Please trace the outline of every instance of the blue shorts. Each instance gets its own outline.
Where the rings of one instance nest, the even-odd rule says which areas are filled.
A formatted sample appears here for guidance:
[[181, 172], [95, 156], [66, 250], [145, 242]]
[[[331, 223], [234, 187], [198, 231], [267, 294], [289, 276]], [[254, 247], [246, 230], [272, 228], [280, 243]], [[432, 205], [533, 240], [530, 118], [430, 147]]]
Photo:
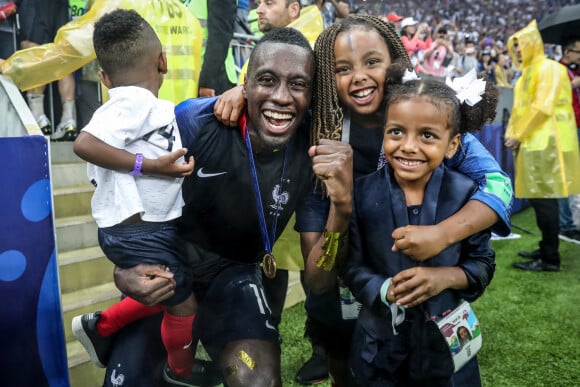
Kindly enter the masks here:
[[[215, 277], [211, 281], [206, 289], [200, 290], [197, 281], [198, 273], [194, 273], [194, 292], [198, 300], [198, 311], [194, 326], [193, 337], [201, 340], [209, 355], [214, 359], [218, 359], [225, 346], [230, 342], [247, 339], [253, 339], [270, 341], [279, 348], [279, 334], [276, 328], [270, 320], [271, 311], [266, 299], [262, 281], [262, 273], [258, 264], [244, 264], [228, 261], [228, 265], [221, 268]], [[224, 265], [223, 259], [212, 266]], [[200, 277], [201, 283], [207, 280], [207, 276]]]
[[192, 292], [192, 273], [191, 264], [183, 259], [184, 255], [178, 250], [182, 244], [177, 232], [176, 224], [170, 223], [139, 223], [141, 224], [121, 225], [98, 229], [98, 237], [100, 246], [108, 259], [121, 268], [129, 268], [141, 263], [148, 264], [159, 264], [166, 265], [174, 275], [176, 286], [174, 296], [162, 303], [167, 306], [176, 305], [184, 301]]

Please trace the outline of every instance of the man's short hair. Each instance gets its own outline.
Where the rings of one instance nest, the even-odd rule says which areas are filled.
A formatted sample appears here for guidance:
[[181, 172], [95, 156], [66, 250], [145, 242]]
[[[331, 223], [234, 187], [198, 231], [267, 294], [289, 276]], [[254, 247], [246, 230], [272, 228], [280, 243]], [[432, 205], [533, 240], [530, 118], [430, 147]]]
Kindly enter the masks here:
[[573, 49], [576, 43], [576, 42], [580, 41], [580, 35], [576, 35], [572, 36], [568, 36], [564, 38], [562, 46], [563, 49]]
[[269, 43], [279, 43], [293, 45], [301, 47], [307, 50], [310, 55], [314, 56], [314, 53], [308, 41], [301, 32], [293, 28], [287, 27], [282, 27], [280, 28], [275, 28], [263, 36], [258, 42], [251, 52], [248, 64], [248, 73], [250, 73], [256, 52], [260, 50], [262, 45]]
[[285, 0], [286, 6], [287, 7], [291, 4], [295, 2], [298, 3], [300, 10], [302, 7], [301, 1], [297, 0]]

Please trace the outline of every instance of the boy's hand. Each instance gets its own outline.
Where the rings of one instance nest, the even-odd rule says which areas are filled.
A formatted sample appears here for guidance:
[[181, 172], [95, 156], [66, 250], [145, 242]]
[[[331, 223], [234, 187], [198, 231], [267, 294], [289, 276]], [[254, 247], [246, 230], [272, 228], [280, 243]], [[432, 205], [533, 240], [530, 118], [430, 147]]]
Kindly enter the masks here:
[[180, 164], [175, 162], [179, 159], [187, 154], [187, 148], [182, 148], [165, 155], [161, 156], [157, 159], [151, 160], [152, 164], [151, 169], [148, 168], [143, 170], [149, 173], [173, 177], [183, 177], [191, 175], [194, 169], [195, 162], [193, 156], [190, 156], [189, 160]]

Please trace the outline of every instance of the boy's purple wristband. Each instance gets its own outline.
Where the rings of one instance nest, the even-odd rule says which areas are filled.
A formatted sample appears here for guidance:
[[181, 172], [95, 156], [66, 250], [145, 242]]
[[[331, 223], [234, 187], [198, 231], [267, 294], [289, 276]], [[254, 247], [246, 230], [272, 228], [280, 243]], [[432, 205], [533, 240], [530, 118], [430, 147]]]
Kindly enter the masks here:
[[135, 161], [134, 168], [130, 173], [131, 175], [140, 176], [142, 175], [141, 169], [142, 171], [143, 158], [144, 160], [143, 154], [139, 153], [138, 153], [134, 156], [136, 156]]

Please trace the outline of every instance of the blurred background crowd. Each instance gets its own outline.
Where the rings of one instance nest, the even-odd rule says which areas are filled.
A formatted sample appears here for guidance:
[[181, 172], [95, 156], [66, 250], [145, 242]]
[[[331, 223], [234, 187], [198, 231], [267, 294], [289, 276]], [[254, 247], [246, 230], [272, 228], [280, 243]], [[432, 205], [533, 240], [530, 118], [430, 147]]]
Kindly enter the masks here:
[[[491, 80], [504, 87], [513, 87], [519, 74], [507, 52], [506, 42], [511, 35], [534, 19], [539, 20], [565, 6], [579, 4], [579, 0], [476, 0], [470, 1], [448, 0], [411, 0], [401, 1], [379, 0], [300, 0], [302, 11], [316, 7], [321, 14], [324, 28], [348, 14], [363, 13], [374, 15], [393, 25], [398, 32], [416, 69], [421, 76], [442, 79], [463, 75], [473, 68], [487, 72]], [[90, 96], [101, 93], [96, 75], [97, 68], [94, 63], [81, 71], [61, 77], [52, 95], [45, 99], [47, 93], [43, 87], [30, 88], [11, 78], [21, 89], [26, 90], [28, 103], [43, 132], [55, 141], [72, 141], [86, 120], [101, 100]], [[0, 64], [16, 51], [52, 42], [61, 26], [87, 12], [98, 0], [54, 0], [48, 3], [36, 0], [0, 0]], [[235, 66], [222, 66], [205, 66], [201, 70], [199, 88], [191, 96], [209, 96], [220, 94], [237, 83], [252, 46], [263, 33], [258, 22], [259, 16], [257, 10], [260, 0], [237, 0], [237, 13], [230, 18], [223, 14], [218, 15], [219, 37], [206, 35], [204, 42], [205, 57], [211, 57], [211, 63], [222, 62], [215, 55], [223, 56], [228, 45], [234, 57]], [[211, 2], [186, 0], [180, 0], [206, 28], [212, 24]], [[561, 45], [545, 44], [545, 52], [548, 57], [557, 61], [562, 57]], [[232, 6], [220, 10], [236, 13], [232, 0]], [[225, 26], [235, 17], [234, 29]], [[87, 85], [91, 88], [81, 96]]]

